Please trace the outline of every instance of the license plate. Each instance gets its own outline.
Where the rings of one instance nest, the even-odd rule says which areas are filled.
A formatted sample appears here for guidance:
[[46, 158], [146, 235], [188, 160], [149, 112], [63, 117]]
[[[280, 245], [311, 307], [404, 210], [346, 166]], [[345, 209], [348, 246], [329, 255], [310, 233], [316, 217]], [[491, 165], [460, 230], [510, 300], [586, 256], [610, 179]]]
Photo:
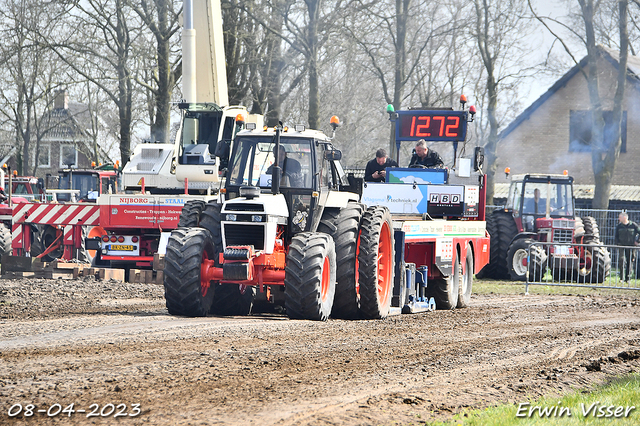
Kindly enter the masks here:
[[134, 246], [132, 245], [111, 245], [110, 248], [111, 251], [134, 251]]
[[569, 255], [569, 246], [556, 246], [558, 245], [554, 246], [554, 254], [559, 255]]

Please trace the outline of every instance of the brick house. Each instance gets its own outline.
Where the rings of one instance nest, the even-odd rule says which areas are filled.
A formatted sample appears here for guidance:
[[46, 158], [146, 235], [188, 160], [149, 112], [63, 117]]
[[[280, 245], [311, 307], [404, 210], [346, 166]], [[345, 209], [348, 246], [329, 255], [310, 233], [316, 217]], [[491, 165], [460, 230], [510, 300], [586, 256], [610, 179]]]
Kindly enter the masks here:
[[[509, 182], [502, 170], [509, 166], [512, 173], [561, 173], [566, 169], [578, 184], [593, 184], [594, 180], [591, 162], [589, 119], [589, 98], [586, 80], [579, 68], [587, 66], [587, 57], [570, 70], [501, 132], [499, 137], [496, 179], [496, 184]], [[628, 60], [628, 75], [623, 110], [623, 119], [621, 132], [622, 146], [612, 181], [613, 185], [637, 185], [640, 181], [640, 117], [636, 113], [635, 103], [640, 103], [640, 57], [629, 55]], [[599, 88], [606, 120], [612, 110], [618, 67], [618, 52], [600, 47], [599, 70]]]
[[[91, 164], [93, 138], [88, 130], [91, 126], [90, 112], [87, 105], [69, 102], [68, 94], [65, 90], [56, 93], [53, 108], [43, 114], [39, 123], [47, 129], [42, 138], [37, 153], [37, 164], [36, 177], [43, 177], [47, 175], [56, 176], [59, 169], [72, 167], [77, 168], [89, 168]], [[31, 165], [36, 159], [35, 148], [31, 154]]]

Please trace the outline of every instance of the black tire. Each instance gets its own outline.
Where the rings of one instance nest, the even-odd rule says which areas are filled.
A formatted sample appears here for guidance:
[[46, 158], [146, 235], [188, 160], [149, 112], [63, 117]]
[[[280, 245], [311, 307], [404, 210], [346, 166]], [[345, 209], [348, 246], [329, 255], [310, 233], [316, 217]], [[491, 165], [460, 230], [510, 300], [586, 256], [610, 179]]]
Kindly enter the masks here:
[[548, 257], [546, 252], [541, 246], [536, 244], [532, 244], [529, 248], [530, 249], [529, 258], [529, 282], [540, 282], [546, 273], [548, 261]]
[[577, 281], [580, 283], [602, 283], [609, 276], [611, 267], [611, 260], [610, 255], [607, 249], [595, 243], [590, 243], [588, 246], [584, 247], [584, 256], [579, 261], [579, 266], [577, 272]]
[[584, 224], [582, 218], [576, 216], [575, 218], [574, 233], [574, 241], [578, 243], [581, 243], [585, 235], [585, 229]]
[[[7, 227], [3, 222], [0, 226], [0, 258], [6, 254], [10, 255], [12, 252], [11, 244], [12, 242], [12, 238], [11, 229], [7, 228]], [[22, 226], [27, 226], [26, 224]]]
[[359, 228], [363, 210], [363, 205], [356, 203], [349, 203], [346, 207], [340, 210], [336, 209], [326, 209], [317, 230], [327, 234], [333, 238], [335, 245], [337, 263], [336, 274], [336, 287], [334, 301], [331, 316], [335, 318], [354, 319], [359, 316], [359, 300], [356, 283], [356, 248]]
[[288, 316], [293, 319], [327, 320], [331, 313], [335, 293], [336, 271], [336, 262], [335, 245], [332, 238], [325, 233], [302, 232], [292, 238], [286, 260], [285, 275], [285, 308]]
[[458, 295], [457, 308], [465, 308], [469, 306], [472, 291], [474, 262], [473, 252], [470, 245], [468, 243], [466, 251], [467, 254], [464, 263], [465, 267], [459, 282], [459, 291]]
[[200, 216], [204, 208], [206, 203], [201, 200], [189, 200], [183, 207], [180, 216], [178, 226], [180, 228], [184, 227], [188, 228], [193, 227], [198, 227], [200, 220]]
[[170, 314], [197, 317], [206, 316], [212, 304], [214, 293], [214, 285], [209, 282], [201, 282], [201, 266], [204, 260], [214, 258], [215, 250], [210, 233], [206, 229], [196, 228], [180, 228], [173, 231], [168, 241], [165, 259], [164, 282], [166, 305]]
[[491, 238], [490, 247], [490, 262], [493, 266], [494, 274], [494, 279], [510, 279], [510, 271], [507, 253], [511, 242], [518, 232], [516, 224], [512, 214], [501, 210], [497, 210], [492, 213], [494, 217], [497, 234], [497, 238]]
[[[204, 207], [200, 215], [199, 227], [203, 228], [209, 231], [215, 248], [217, 253], [222, 252], [223, 246], [222, 242], [221, 223], [221, 209], [222, 205], [216, 202], [209, 202]], [[219, 256], [216, 254], [215, 262], [216, 266], [219, 266]]]
[[600, 237], [599, 228], [597, 222], [595, 218], [590, 216], [582, 218], [583, 226], [584, 226], [585, 238], [591, 241], [598, 242], [600, 241]]
[[389, 211], [386, 207], [378, 206], [371, 206], [363, 214], [360, 227], [358, 261], [360, 305], [360, 315], [366, 319], [386, 318], [389, 314], [394, 282], [395, 255], [394, 250], [393, 227]]
[[507, 255], [510, 278], [515, 281], [525, 281], [528, 268], [526, 261], [527, 259], [529, 246], [533, 243], [533, 240], [526, 238], [521, 238], [514, 241], [509, 248]]
[[[46, 225], [40, 234], [35, 234], [32, 243], [32, 248], [31, 250], [32, 256], [38, 256], [46, 251], [46, 250], [56, 239], [56, 230], [54, 227]], [[47, 254], [41, 257], [42, 262], [51, 262], [56, 259], [60, 258], [63, 254], [63, 249], [61, 244], [59, 247]]]
[[[493, 254], [491, 251], [495, 246], [490, 244], [490, 262], [485, 265], [475, 276], [479, 279], [490, 278], [495, 278], [495, 262], [491, 262]], [[486, 218], [486, 229], [490, 237], [490, 241], [493, 241], [494, 238], [498, 239], [498, 230], [497, 225], [494, 214], [489, 214]], [[496, 243], [495, 250], [497, 250], [498, 246]]]
[[226, 316], [245, 316], [250, 314], [252, 309], [253, 304], [256, 293], [256, 286], [241, 286], [237, 284], [223, 283], [215, 286], [215, 290], [213, 302], [211, 308], [211, 313], [215, 315]]

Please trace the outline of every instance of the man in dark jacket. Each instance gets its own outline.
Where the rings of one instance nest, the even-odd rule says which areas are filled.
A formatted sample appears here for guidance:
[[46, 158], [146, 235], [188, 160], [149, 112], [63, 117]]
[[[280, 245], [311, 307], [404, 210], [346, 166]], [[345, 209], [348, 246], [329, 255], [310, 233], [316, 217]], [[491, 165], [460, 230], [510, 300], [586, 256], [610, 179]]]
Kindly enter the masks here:
[[444, 167], [444, 163], [442, 159], [439, 154], [435, 151], [427, 147], [425, 141], [422, 139], [416, 143], [415, 152], [412, 156], [410, 162], [409, 167], [418, 167], [422, 166], [431, 168], [436, 167], [440, 168]]
[[385, 182], [386, 173], [385, 169], [388, 167], [398, 167], [398, 163], [388, 157], [384, 149], [378, 149], [376, 153], [376, 158], [368, 162], [365, 169], [365, 173], [364, 180], [367, 182]]
[[[636, 224], [628, 219], [628, 214], [624, 211], [619, 214], [619, 222], [615, 229], [614, 245], [629, 246], [633, 247], [638, 245], [637, 239], [640, 234], [640, 227]], [[621, 249], [619, 256], [619, 269], [621, 278], [623, 277], [625, 282], [628, 282], [630, 277], [632, 264], [635, 257], [635, 250], [630, 248], [628, 249]]]

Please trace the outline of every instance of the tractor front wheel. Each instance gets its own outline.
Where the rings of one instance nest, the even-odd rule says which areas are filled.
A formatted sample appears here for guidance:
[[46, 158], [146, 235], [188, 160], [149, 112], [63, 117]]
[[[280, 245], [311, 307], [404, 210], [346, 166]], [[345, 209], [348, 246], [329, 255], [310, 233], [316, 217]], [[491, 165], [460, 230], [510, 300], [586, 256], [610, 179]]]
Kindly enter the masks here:
[[518, 239], [511, 244], [507, 253], [507, 257], [509, 268], [509, 273], [512, 280], [517, 281], [525, 281], [528, 268], [527, 259], [529, 246], [534, 242], [530, 239]]
[[285, 278], [285, 308], [288, 316], [293, 319], [304, 319], [324, 321], [328, 319], [333, 306], [335, 292], [336, 274], [336, 258], [334, 241], [329, 235], [322, 233], [304, 232], [295, 235], [292, 239], [286, 259]]
[[373, 319], [384, 318], [389, 315], [394, 279], [395, 257], [394, 250], [393, 229], [390, 212], [386, 207], [378, 206], [372, 206], [365, 211], [362, 217], [358, 248], [360, 311], [364, 319]]
[[189, 200], [183, 207], [179, 219], [178, 227], [180, 228], [184, 227], [189, 228], [198, 226], [200, 220], [200, 216], [202, 212], [205, 207], [205, 202], [201, 200]]
[[165, 259], [164, 282], [166, 305], [170, 314], [197, 317], [206, 316], [212, 304], [214, 293], [214, 289], [210, 282], [203, 278], [201, 268], [204, 262], [214, 258], [216, 251], [210, 234], [207, 230], [199, 228], [180, 228], [173, 231], [168, 241]]

